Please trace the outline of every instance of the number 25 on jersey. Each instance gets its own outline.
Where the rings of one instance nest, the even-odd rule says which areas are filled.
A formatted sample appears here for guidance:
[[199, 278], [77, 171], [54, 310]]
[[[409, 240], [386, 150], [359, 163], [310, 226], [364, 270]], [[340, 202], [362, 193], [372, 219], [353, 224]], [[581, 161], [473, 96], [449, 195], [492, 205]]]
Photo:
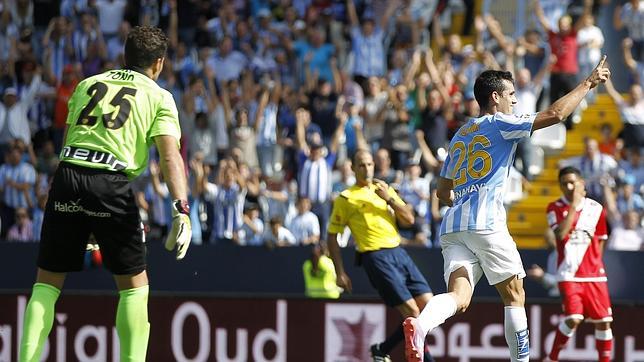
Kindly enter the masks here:
[[[101, 117], [104, 127], [114, 130], [121, 128], [130, 116], [131, 108], [131, 104], [129, 99], [124, 97], [128, 95], [134, 97], [136, 94], [136, 89], [127, 87], [121, 87], [120, 89], [112, 99], [109, 104], [120, 109], [114, 118], [114, 112], [101, 114]], [[81, 112], [76, 123], [78, 125], [92, 126], [96, 124], [98, 117], [90, 115], [99, 102], [104, 98], [108, 91], [108, 87], [105, 83], [97, 82], [87, 89], [87, 94], [91, 96], [91, 99]]]

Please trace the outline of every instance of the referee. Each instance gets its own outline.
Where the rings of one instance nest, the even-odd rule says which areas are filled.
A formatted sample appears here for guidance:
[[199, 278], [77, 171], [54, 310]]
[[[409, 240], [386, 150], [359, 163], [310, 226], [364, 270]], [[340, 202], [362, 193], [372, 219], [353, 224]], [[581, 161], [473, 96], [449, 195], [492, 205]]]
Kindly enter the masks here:
[[[355, 239], [357, 250], [356, 257], [358, 265], [363, 266], [371, 283], [388, 306], [396, 308], [404, 318], [418, 315], [432, 296], [430, 287], [405, 250], [400, 247], [400, 238], [396, 224], [407, 226], [414, 224], [413, 210], [383, 181], [374, 179], [374, 163], [371, 153], [364, 149], [359, 149], [354, 156], [353, 165], [357, 184], [341, 192], [334, 202], [328, 228], [328, 247], [335, 266], [338, 286], [351, 292], [351, 280], [345, 272], [336, 236], [348, 225]], [[404, 337], [402, 324], [384, 342], [371, 346], [372, 361], [381, 362], [391, 361], [389, 353]], [[431, 357], [426, 355], [425, 360], [430, 361]]]
[[19, 361], [24, 362], [38, 361], [53, 324], [54, 308], [67, 272], [82, 271], [86, 245], [90, 235], [94, 235], [100, 246], [104, 264], [113, 274], [120, 295], [116, 316], [116, 324], [120, 345], [120, 361], [145, 361], [149, 334], [147, 303], [149, 291], [146, 269], [144, 234], [130, 182], [146, 168], [148, 161], [148, 147], [155, 143], [159, 152], [161, 169], [173, 200], [173, 225], [166, 242], [166, 248], [172, 250], [177, 245], [177, 259], [183, 259], [190, 242], [191, 231], [187, 201], [187, 188], [183, 162], [179, 152], [179, 141], [181, 134], [176, 106], [171, 94], [157, 85], [155, 81], [162, 71], [168, 39], [159, 28], [136, 27], [128, 35], [125, 45], [125, 69], [108, 71], [80, 82], [69, 101], [69, 111], [60, 165], [55, 174], [45, 210], [38, 261], [38, 273], [25, 314]]

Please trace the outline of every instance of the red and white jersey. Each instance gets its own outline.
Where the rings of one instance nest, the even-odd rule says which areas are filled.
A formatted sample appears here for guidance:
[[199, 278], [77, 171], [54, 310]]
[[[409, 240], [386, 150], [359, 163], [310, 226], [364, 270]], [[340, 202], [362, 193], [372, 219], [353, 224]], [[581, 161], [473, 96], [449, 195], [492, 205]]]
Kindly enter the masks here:
[[[602, 255], [602, 248], [600, 242], [607, 239], [606, 215], [601, 204], [586, 197], [578, 208], [569, 234], [562, 240], [556, 240], [558, 256], [556, 277], [558, 281], [573, 281], [580, 282], [607, 281]], [[568, 200], [563, 197], [549, 204], [547, 210], [548, 224], [554, 231], [568, 214], [570, 207]]]

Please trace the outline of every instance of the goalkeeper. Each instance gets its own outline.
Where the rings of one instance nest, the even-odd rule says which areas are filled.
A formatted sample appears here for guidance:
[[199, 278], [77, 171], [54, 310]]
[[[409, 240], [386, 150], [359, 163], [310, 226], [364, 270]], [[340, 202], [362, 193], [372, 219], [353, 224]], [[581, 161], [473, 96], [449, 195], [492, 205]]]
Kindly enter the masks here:
[[160, 154], [161, 169], [173, 200], [173, 224], [165, 246], [172, 251], [176, 246], [177, 260], [184, 257], [190, 242], [191, 230], [187, 201], [187, 185], [183, 162], [179, 152], [179, 141], [181, 134], [176, 106], [171, 94], [158, 86], [155, 82], [163, 68], [168, 39], [159, 28], [136, 27], [128, 35], [125, 45], [125, 69], [109, 71], [86, 79], [79, 84], [70, 99], [64, 147], [60, 155], [61, 162], [54, 176], [45, 211], [38, 261], [38, 274], [25, 314], [24, 327], [20, 348], [20, 361], [38, 361], [53, 324], [54, 308], [67, 272], [82, 270], [85, 247], [90, 234], [94, 235], [100, 246], [104, 265], [113, 273], [120, 296], [116, 316], [116, 324], [120, 345], [120, 361], [145, 361], [149, 334], [147, 305], [149, 290], [146, 269], [144, 235], [130, 181], [145, 169], [148, 159], [148, 147], [154, 142]]

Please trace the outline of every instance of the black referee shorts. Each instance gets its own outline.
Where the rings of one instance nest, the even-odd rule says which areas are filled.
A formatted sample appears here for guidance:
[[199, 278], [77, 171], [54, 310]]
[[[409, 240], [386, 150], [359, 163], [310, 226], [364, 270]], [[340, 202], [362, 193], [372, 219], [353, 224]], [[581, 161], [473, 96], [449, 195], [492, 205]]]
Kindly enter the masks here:
[[388, 248], [362, 253], [362, 263], [371, 284], [377, 291], [387, 306], [394, 307], [402, 304], [406, 301], [413, 298], [426, 293], [433, 293], [426, 280], [406, 251], [400, 246], [392, 248]]
[[40, 268], [54, 272], [66, 272], [79, 271], [83, 269], [84, 256], [90, 233], [93, 233], [99, 245], [105, 267], [116, 275], [137, 274], [145, 270], [145, 246], [142, 226], [132, 190], [128, 178], [122, 173], [88, 168], [67, 163], [61, 162], [54, 176], [46, 207], [42, 229], [38, 262]]

